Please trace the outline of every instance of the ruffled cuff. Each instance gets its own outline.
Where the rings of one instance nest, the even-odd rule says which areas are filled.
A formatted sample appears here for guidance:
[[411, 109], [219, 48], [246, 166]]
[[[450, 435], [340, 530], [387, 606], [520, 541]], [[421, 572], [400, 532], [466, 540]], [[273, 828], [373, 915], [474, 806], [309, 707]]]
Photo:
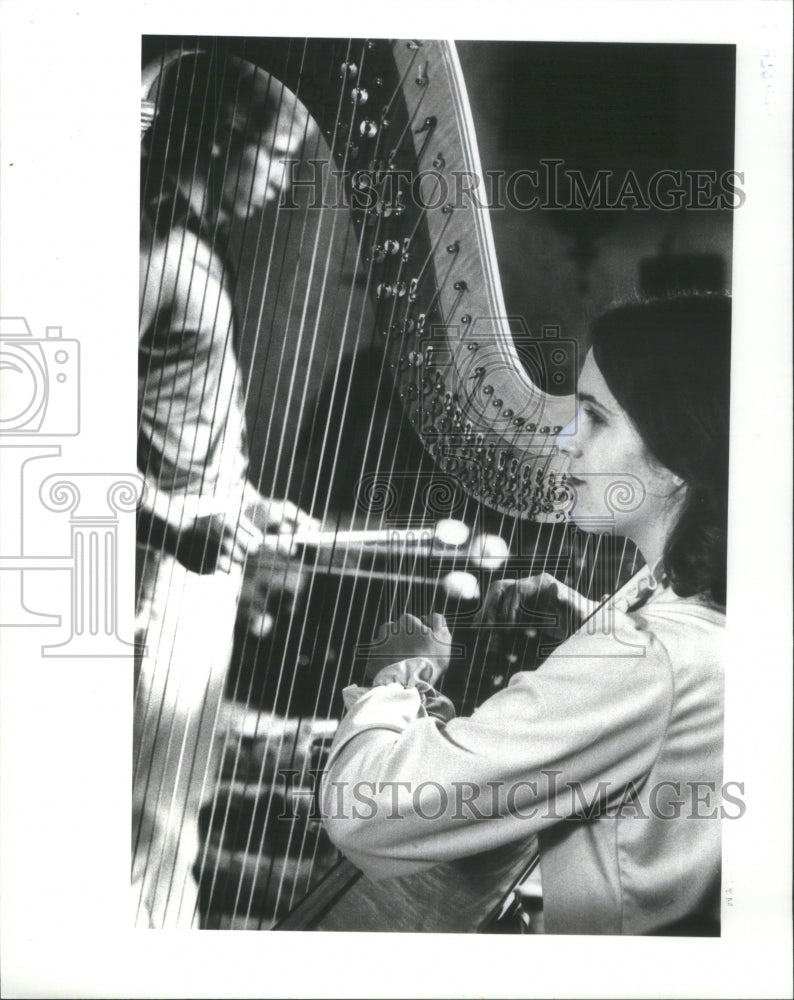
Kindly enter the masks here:
[[[446, 723], [456, 716], [455, 708], [450, 700], [436, 691], [426, 678], [434, 675], [434, 666], [423, 657], [413, 657], [384, 667], [374, 677], [372, 683], [373, 689], [396, 683], [407, 689], [415, 689], [421, 698], [417, 717], [434, 717]], [[350, 710], [371, 689], [353, 685], [343, 689], [343, 699], [346, 709]]]

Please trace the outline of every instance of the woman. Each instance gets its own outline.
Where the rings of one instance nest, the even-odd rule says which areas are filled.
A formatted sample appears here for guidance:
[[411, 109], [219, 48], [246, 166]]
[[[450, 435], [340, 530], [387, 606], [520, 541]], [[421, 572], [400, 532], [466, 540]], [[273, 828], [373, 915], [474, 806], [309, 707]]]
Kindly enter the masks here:
[[[398, 876], [537, 835], [540, 848], [544, 928], [547, 933], [659, 934], [716, 933], [719, 928], [723, 654], [726, 561], [730, 300], [719, 296], [696, 296], [620, 306], [594, 322], [591, 350], [580, 375], [577, 419], [559, 435], [558, 447], [568, 458], [574, 520], [581, 528], [603, 530], [606, 520], [637, 545], [647, 566], [608, 606], [608, 635], [582, 627], [533, 672], [522, 672], [467, 718], [456, 718], [429, 686], [442, 675], [449, 661], [449, 634], [440, 615], [427, 625], [405, 615], [378, 651], [399, 661], [374, 674], [372, 689], [351, 688], [344, 693], [348, 710], [332, 746], [322, 791], [326, 827], [333, 842], [372, 879]], [[485, 614], [493, 621], [514, 621], [541, 591], [552, 592], [561, 609], [580, 619], [595, 607], [549, 577], [500, 584], [489, 596]], [[629, 482], [635, 492], [632, 503], [610, 504], [612, 496]], [[368, 809], [362, 809], [361, 782], [366, 782]]]

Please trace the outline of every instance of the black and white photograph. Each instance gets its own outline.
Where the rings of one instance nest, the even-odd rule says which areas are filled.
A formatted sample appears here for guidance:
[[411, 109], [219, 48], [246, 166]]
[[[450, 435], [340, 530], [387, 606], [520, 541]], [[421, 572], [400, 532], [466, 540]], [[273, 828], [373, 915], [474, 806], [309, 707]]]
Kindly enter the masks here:
[[[770, 24], [745, 28], [766, 4], [714, 22], [729, 4], [691, 4], [692, 24], [660, 18], [660, 4], [550, 4], [508, 7], [550, 19], [440, 27], [446, 5], [376, 21], [311, 17], [193, 16], [178, 6], [127, 17], [124, 41], [101, 35], [102, 16], [90, 11], [102, 67], [115, 61], [120, 122], [79, 59], [66, 87], [61, 177], [41, 202], [61, 206], [43, 309], [16, 261], [2, 270], [3, 606], [4, 757], [19, 756], [25, 713], [51, 770], [21, 778], [16, 758], [4, 791], [3, 891], [11, 996], [331, 995], [785, 996], [790, 952], [790, 528], [776, 506], [790, 510], [790, 213], [774, 213], [789, 171], [790, 47], [769, 26], [790, 22], [791, 5], [774, 4]], [[47, 175], [46, 146], [13, 122], [5, 131], [4, 176], [14, 193], [14, 150], [33, 178]], [[44, 932], [64, 964], [39, 975], [19, 964]], [[20, 856], [44, 858], [32, 899], [15, 869]], [[88, 960], [66, 944], [76, 934], [97, 942]], [[38, 138], [49, 102], [28, 100]]]
[[729, 46], [201, 38], [143, 39], [147, 129], [143, 137], [139, 461], [147, 488], [138, 527], [141, 663], [136, 690], [133, 876], [139, 919], [154, 927], [299, 928], [715, 935], [720, 931], [720, 827], [727, 810], [742, 811], [741, 790], [723, 785], [722, 761], [733, 215], [745, 197], [733, 159], [735, 50]]

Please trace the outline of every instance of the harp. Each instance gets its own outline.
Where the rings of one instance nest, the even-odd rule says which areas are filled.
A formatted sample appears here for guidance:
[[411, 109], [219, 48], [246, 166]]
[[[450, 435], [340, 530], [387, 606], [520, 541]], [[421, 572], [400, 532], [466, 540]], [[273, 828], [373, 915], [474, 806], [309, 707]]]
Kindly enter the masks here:
[[[567, 495], [555, 451], [555, 439], [574, 418], [575, 349], [554, 330], [531, 331], [505, 308], [487, 209], [474, 184], [483, 174], [460, 65], [453, 44], [414, 40], [161, 39], [152, 41], [146, 64], [142, 110], [144, 202], [164, 193], [148, 152], [156, 139], [184, 164], [191, 154], [190, 128], [181, 126], [163, 97], [165, 81], [187, 72], [185, 56], [200, 52], [212, 67], [203, 81], [191, 75], [189, 89], [203, 88], [200, 126], [213, 121], [213, 96], [233, 58], [264, 70], [280, 121], [301, 138], [302, 153], [281, 164], [293, 183], [274, 208], [249, 214], [226, 236], [220, 276], [236, 311], [211, 328], [226, 366], [238, 365], [249, 436], [248, 480], [265, 496], [289, 497], [324, 523], [289, 557], [265, 549], [245, 561], [234, 647], [223, 703], [204, 692], [192, 710], [211, 731], [211, 753], [191, 757], [191, 743], [156, 704], [146, 703], [157, 734], [139, 749], [135, 771], [172, 826], [184, 825], [187, 809], [158, 768], [157, 755], [173, 755], [202, 795], [192, 875], [199, 889], [192, 905], [171, 872], [166, 913], [204, 927], [483, 930], [516, 880], [532, 866], [532, 844], [519, 844], [511, 855], [473, 858], [403, 883], [384, 924], [381, 890], [369, 890], [324, 838], [310, 791], [341, 710], [339, 689], [359, 678], [375, 624], [404, 611], [444, 610], [462, 652], [443, 688], [465, 711], [537, 658], [528, 636], [493, 639], [476, 626], [479, 597], [510, 560], [511, 573], [552, 571], [590, 597], [608, 593], [633, 570], [633, 552], [615, 549], [609, 536], [583, 545], [565, 522]], [[451, 521], [470, 526], [473, 542], [452, 543], [437, 526]], [[240, 88], [235, 129], [250, 135], [252, 110]], [[233, 181], [239, 202], [249, 195], [224, 163], [217, 186]], [[510, 555], [489, 556], [487, 538], [506, 539]], [[186, 350], [174, 317], [167, 352]], [[210, 224], [201, 239], [214, 257], [220, 238]], [[166, 503], [186, 510], [188, 496], [170, 487]], [[180, 249], [178, 267], [195, 272], [195, 263]], [[144, 266], [142, 282], [152, 289], [157, 273]], [[150, 849], [145, 864], [168, 870]], [[258, 146], [275, 139], [259, 125]], [[154, 377], [150, 366], [142, 372], [145, 392]], [[148, 549], [165, 544], [149, 533]], [[166, 393], [157, 405], [172, 411]], [[463, 573], [469, 589], [454, 585]]]

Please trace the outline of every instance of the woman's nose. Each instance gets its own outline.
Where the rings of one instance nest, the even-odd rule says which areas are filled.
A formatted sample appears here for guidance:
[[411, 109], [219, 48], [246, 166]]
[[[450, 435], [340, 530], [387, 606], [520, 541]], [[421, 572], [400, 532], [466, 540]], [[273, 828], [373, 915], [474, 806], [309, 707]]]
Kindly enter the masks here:
[[566, 425], [562, 429], [557, 436], [555, 441], [558, 451], [571, 457], [577, 457], [581, 455], [581, 448], [576, 435], [577, 427], [576, 415], [570, 422]]

